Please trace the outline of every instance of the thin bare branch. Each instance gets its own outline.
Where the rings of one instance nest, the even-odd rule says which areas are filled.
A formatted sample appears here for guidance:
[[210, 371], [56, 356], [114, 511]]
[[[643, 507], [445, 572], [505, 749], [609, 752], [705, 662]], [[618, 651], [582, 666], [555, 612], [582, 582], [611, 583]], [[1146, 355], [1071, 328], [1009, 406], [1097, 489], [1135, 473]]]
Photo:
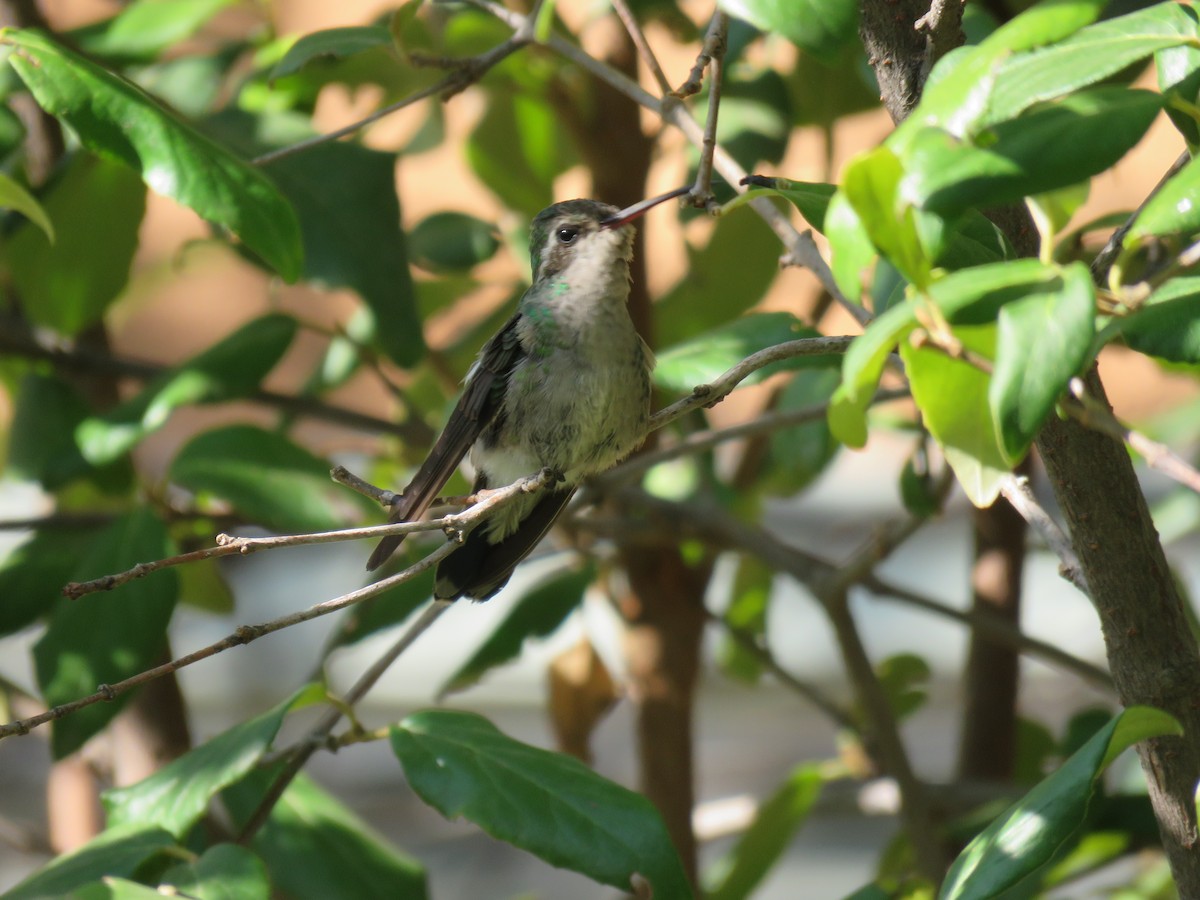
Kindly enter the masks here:
[[1102, 286], [1108, 283], [1108, 274], [1119, 253], [1125, 236], [1130, 230], [1145, 207], [1192, 158], [1190, 152], [1185, 149], [1166, 171], [1155, 186], [1130, 216], [1110, 237], [1091, 263], [1091, 272], [1095, 282]]
[[325, 744], [331, 731], [346, 713], [368, 693], [387, 670], [454, 602], [450, 600], [434, 600], [390, 648], [367, 670], [341, 699], [341, 703], [331, 706], [305, 738], [286, 753], [287, 762], [242, 828], [237, 842], [244, 845], [250, 841], [268, 819], [273, 808], [289, 785], [315, 751]]
[[1014, 475], [1005, 480], [1001, 487], [1001, 493], [1028, 524], [1037, 532], [1060, 561], [1059, 572], [1062, 576], [1086, 595], [1090, 595], [1079, 561], [1067, 536], [1049, 514], [1039, 503], [1033, 494], [1027, 478]]
[[644, 33], [625, 0], [611, 0], [613, 8], [621, 21], [634, 44], [638, 54], [650, 70], [660, 89], [664, 94], [670, 92], [670, 85]]
[[673, 93], [676, 97], [683, 99], [699, 92], [701, 88], [704, 72], [713, 57], [715, 48], [719, 43], [724, 49], [727, 33], [727, 19], [722, 12], [718, 11], [713, 16], [709, 23], [701, 50], [687, 80], [677, 89]]
[[[716, 137], [723, 81], [724, 63], [728, 30], [728, 17], [718, 10], [710, 25], [710, 34], [716, 34], [710, 49], [710, 70], [708, 106], [700, 152], [700, 158], [691, 197], [695, 205], [703, 203], [710, 212], [719, 208], [712, 191], [713, 160], [717, 142]], [[706, 50], [709, 45], [706, 38]]]

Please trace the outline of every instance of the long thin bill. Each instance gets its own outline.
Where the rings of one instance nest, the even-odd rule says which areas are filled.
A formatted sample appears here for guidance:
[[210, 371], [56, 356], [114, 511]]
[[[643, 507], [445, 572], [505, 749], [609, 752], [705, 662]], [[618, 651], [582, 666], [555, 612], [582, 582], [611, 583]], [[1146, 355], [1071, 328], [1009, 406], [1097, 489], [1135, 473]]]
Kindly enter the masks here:
[[648, 210], [663, 202], [689, 193], [692, 189], [691, 185], [681, 187], [658, 196], [639, 202], [624, 209], [612, 216], [601, 221], [600, 226], [607, 229], [617, 228], [623, 226], [645, 214]]

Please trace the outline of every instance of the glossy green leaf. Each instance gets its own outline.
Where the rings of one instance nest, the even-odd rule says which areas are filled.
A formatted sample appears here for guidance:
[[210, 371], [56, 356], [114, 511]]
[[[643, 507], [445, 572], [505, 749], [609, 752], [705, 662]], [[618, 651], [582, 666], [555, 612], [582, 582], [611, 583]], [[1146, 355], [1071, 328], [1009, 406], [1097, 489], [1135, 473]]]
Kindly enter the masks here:
[[586, 589], [595, 579], [595, 567], [588, 565], [578, 569], [566, 569], [539, 583], [517, 601], [504, 619], [484, 642], [447, 680], [438, 692], [439, 697], [466, 689], [475, 684], [491, 669], [508, 663], [517, 658], [527, 639], [547, 637], [555, 632], [572, 612], [579, 607]]
[[0, 172], [0, 208], [14, 210], [22, 214], [41, 230], [52, 245], [55, 239], [54, 227], [50, 217], [44, 208], [28, 191], [6, 174]]
[[129, 879], [107, 876], [102, 881], [90, 884], [71, 892], [69, 900], [158, 900], [163, 896], [158, 890]]
[[655, 330], [660, 346], [672, 346], [696, 335], [724, 324], [759, 301], [778, 273], [779, 244], [776, 238], [756, 215], [743, 214], [721, 217], [707, 244], [702, 248], [687, 246], [688, 265], [682, 280], [654, 305]]
[[348, 513], [358, 505], [349, 492], [330, 480], [328, 462], [311, 454], [282, 435], [247, 425], [234, 425], [201, 433], [178, 452], [169, 471], [171, 481], [191, 491], [210, 493], [230, 504], [238, 514], [269, 529], [281, 532], [325, 531], [343, 527]]
[[259, 900], [272, 894], [266, 868], [261, 860], [250, 851], [235, 844], [220, 843], [206, 850], [197, 860], [176, 865], [166, 871], [159, 884], [173, 886], [181, 895], [198, 900]]
[[415, 299], [395, 182], [395, 156], [350, 143], [338, 142], [320, 145], [270, 163], [267, 169], [299, 216], [304, 248], [304, 279], [332, 288], [349, 287], [362, 296], [374, 319], [374, 341], [401, 366], [415, 365], [424, 355], [425, 349], [420, 320], [415, 311]]
[[45, 210], [58, 225], [54, 243], [41, 229], [29, 225], [19, 228], [6, 243], [4, 255], [29, 320], [71, 337], [99, 321], [127, 284], [145, 207], [145, 188], [128, 168], [81, 153], [44, 197]]
[[[346, 806], [302, 773], [292, 781], [251, 843], [254, 851], [267, 864], [273, 889], [291, 897], [318, 897], [324, 900], [357, 900], [368, 897], [394, 897], [406, 900], [423, 900], [427, 896], [426, 877], [421, 864], [392, 847]], [[248, 820], [281, 768], [277, 766], [258, 770], [224, 792], [221, 797], [239, 828]]]
[[[1193, 44], [1173, 46], [1157, 51], [1154, 60], [1159, 89], [1165, 97], [1165, 112], [1192, 148], [1200, 142], [1200, 111], [1196, 108], [1200, 98], [1200, 47]], [[1196, 14], [1192, 7], [1181, 7], [1195, 19]]]
[[1113, 759], [1137, 741], [1156, 736], [1183, 733], [1179, 725], [1169, 714], [1147, 707], [1130, 707], [1118, 715], [1053, 773], [1000, 816], [968, 845], [951, 867], [939, 896], [944, 900], [982, 900], [995, 897], [1032, 877], [1051, 861], [1058, 850], [1075, 835], [1082, 825], [1096, 780]]
[[[654, 375], [655, 382], [662, 388], [683, 393], [690, 392], [694, 386], [709, 383], [751, 354], [788, 341], [819, 336], [816, 331], [804, 325], [790, 313], [776, 312], [746, 315], [714, 330], [709, 331], [659, 353]], [[799, 357], [770, 365], [759, 370], [741, 383], [746, 384], [756, 383], [779, 371], [812, 366], [836, 366], [840, 364], [840, 355]]]
[[42, 107], [71, 126], [88, 149], [134, 168], [150, 188], [195, 210], [202, 218], [230, 230], [287, 280], [293, 281], [301, 274], [302, 252], [299, 227], [293, 210], [266, 176], [201, 134], [129, 82], [101, 68], [35, 31], [17, 30], [7, 32], [3, 40], [16, 48], [9, 60]]
[[770, 798], [762, 804], [749, 828], [741, 835], [733, 849], [714, 867], [719, 874], [705, 878], [713, 885], [705, 893], [706, 900], [739, 900], [750, 896], [786, 851], [796, 832], [804, 825], [820, 795], [825, 780], [818, 764], [805, 764], [795, 768]]
[[269, 79], [273, 81], [299, 71], [314, 60], [343, 58], [380, 47], [391, 47], [393, 42], [388, 28], [381, 26], [353, 26], [328, 29], [310, 33], [299, 38], [270, 72]]
[[905, 303], [892, 307], [869, 323], [864, 334], [855, 339], [843, 359], [842, 382], [832, 396], [828, 416], [831, 431], [836, 438], [848, 446], [857, 448], [865, 445], [867, 436], [866, 413], [877, 387], [888, 357], [901, 339], [917, 326], [912, 304]]
[[296, 334], [297, 322], [288, 315], [273, 313], [252, 321], [174, 370], [157, 378], [134, 397], [102, 416], [93, 416], [81, 422], [75, 432], [77, 443], [86, 460], [96, 465], [111, 462], [130, 450], [145, 437], [163, 426], [175, 410], [190, 405], [228, 400], [249, 395], [260, 388], [260, 383], [284, 355]]
[[[172, 570], [163, 570], [129, 582], [111, 591], [92, 594], [80, 600], [58, 602], [46, 631], [33, 648], [37, 677], [45, 701], [52, 707], [96, 692], [97, 685], [115, 683], [156, 665], [165, 648], [166, 632], [178, 595], [178, 577]], [[81, 581], [123, 571], [139, 563], [163, 558], [174, 552], [164, 524], [147, 508], [139, 508], [120, 517], [97, 536], [85, 557], [68, 573], [73, 581]], [[88, 706], [54, 722], [51, 746], [56, 759], [71, 753], [106, 725], [133, 696], [127, 691], [111, 702]]]
[[254, 769], [273, 741], [286, 715], [291, 709], [321, 700], [324, 696], [324, 688], [314, 684], [301, 689], [268, 711], [235, 726], [194, 748], [141, 781], [131, 785], [106, 791], [102, 797], [109, 824], [140, 823], [161, 827], [181, 840], [204, 813], [213, 797]]
[[[929, 347], [916, 347], [906, 342], [899, 346], [913, 397], [921, 411], [924, 423], [941, 447], [968, 499], [978, 507], [987, 507], [995, 500], [1003, 480], [1010, 472], [1011, 462], [1005, 454], [988, 402], [989, 377], [971, 364]], [[995, 325], [954, 327], [954, 337], [965, 347], [989, 359], [994, 358]]]
[[135, 824], [127, 826], [108, 828], [78, 849], [57, 857], [4, 894], [5, 900], [39, 900], [49, 897], [61, 897], [104, 876], [130, 876], [149, 858], [174, 846], [174, 841], [170, 834], [160, 829]]
[[1200, 276], [1173, 278], [1156, 290], [1136, 313], [1120, 322], [1120, 333], [1130, 347], [1138, 351], [1170, 362], [1200, 364]]
[[516, 742], [479, 715], [447, 710], [431, 710], [411, 714], [391, 730], [392, 748], [402, 763], [408, 783], [420, 797], [448, 818], [464, 816], [493, 836], [533, 853], [550, 864], [577, 871], [601, 883], [628, 891], [635, 873], [648, 881], [656, 897], [684, 898], [692, 896], [687, 880], [660, 816], [647, 799], [600, 776], [577, 759]]
[[1200, 157], [1194, 157], [1173, 178], [1150, 198], [1141, 210], [1123, 241], [1124, 248], [1132, 248], [1147, 238], [1192, 235], [1200, 232]]
[[500, 246], [495, 226], [468, 214], [457, 212], [440, 212], [427, 217], [417, 224], [407, 238], [413, 262], [432, 272], [465, 272], [492, 257]]
[[805, 51], [820, 56], [830, 56], [855, 36], [857, 21], [857, 3], [852, 0], [719, 0], [718, 5], [728, 14], [746, 21], [765, 33], [782, 35], [792, 41]]
[[925, 209], [950, 216], [968, 209], [999, 205], [1080, 182], [1109, 168], [1142, 138], [1161, 106], [1157, 93], [1121, 88], [1099, 88], [1070, 96], [1057, 103], [1036, 109], [1019, 118], [998, 124], [973, 145], [938, 129], [923, 129], [912, 136], [903, 160], [905, 171], [901, 193]]
[[1061, 270], [1061, 280], [1052, 288], [1005, 305], [999, 312], [995, 364], [988, 396], [1007, 458], [1014, 460], [1022, 458], [1072, 377], [1080, 373], [1087, 363], [1094, 333], [1095, 297], [1093, 281], [1084, 263], [1076, 263]]
[[857, 302], [861, 300], [870, 269], [877, 258], [877, 253], [859, 215], [844, 192], [839, 191], [830, 199], [824, 224], [825, 232], [832, 249], [831, 268], [838, 286], [849, 299]]
[[984, 44], [988, 49], [999, 48], [1014, 53], [1029, 50], [1066, 39], [1098, 18], [1108, 4], [1108, 0], [1041, 0], [999, 28], [986, 38]]
[[930, 255], [922, 245], [915, 213], [907, 196], [898, 191], [904, 174], [900, 159], [887, 147], [880, 147], [857, 157], [846, 166], [843, 176], [842, 190], [857, 214], [860, 222], [875, 246], [911, 283], [922, 286], [928, 283], [932, 266]]
[[946, 237], [942, 251], [934, 260], [938, 266], [951, 270], [958, 270], [1015, 258], [1016, 254], [1004, 233], [984, 215], [976, 210], [972, 209], [966, 211]]
[[925, 687], [930, 680], [932, 672], [927, 662], [916, 654], [902, 653], [884, 659], [876, 665], [876, 675], [897, 720], [901, 721], [910, 716], [923, 706], [928, 696]]
[[1010, 58], [999, 70], [985, 122], [996, 122], [1012, 118], [1039, 101], [1050, 100], [1098, 82], [1162, 49], [1199, 38], [1195, 12], [1177, 2], [1164, 2], [1147, 8], [1090, 25], [1058, 43]]
[[232, 5], [236, 0], [137, 0], [124, 6], [118, 15], [97, 25], [85, 27], [71, 34], [74, 44], [92, 56], [111, 57], [126, 60], [150, 60], [194, 34], [224, 8]]
[[[824, 183], [793, 181], [781, 178], [774, 178], [774, 187], [763, 190], [761, 194], [782, 196], [790, 201], [814, 230], [824, 233], [826, 215], [831, 200], [837, 189], [837, 185]], [[760, 195], [759, 190], [753, 190], [753, 194]]]
[[45, 528], [36, 532], [27, 540], [11, 551], [0, 564], [0, 636], [10, 634], [51, 613], [61, 595], [61, 590], [80, 559], [88, 554], [99, 527], [90, 528]]

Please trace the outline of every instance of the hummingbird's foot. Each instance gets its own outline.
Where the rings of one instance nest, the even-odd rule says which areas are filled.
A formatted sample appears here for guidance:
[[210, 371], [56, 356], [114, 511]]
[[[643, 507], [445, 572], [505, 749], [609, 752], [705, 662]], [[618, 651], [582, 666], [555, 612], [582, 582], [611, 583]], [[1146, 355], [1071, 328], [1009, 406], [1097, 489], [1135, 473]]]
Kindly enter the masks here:
[[551, 467], [545, 467], [540, 471], [536, 480], [525, 486], [526, 492], [532, 492], [537, 490], [543, 486], [548, 486], [565, 482], [566, 480], [565, 474], [561, 470]]

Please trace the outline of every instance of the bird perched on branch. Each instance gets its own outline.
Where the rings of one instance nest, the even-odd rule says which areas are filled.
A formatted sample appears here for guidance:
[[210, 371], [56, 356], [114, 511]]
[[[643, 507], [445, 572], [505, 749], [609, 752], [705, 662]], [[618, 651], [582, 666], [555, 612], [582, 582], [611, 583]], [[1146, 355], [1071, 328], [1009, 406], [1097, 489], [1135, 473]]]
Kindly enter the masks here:
[[[515, 315], [485, 345], [466, 378], [464, 391], [429, 455], [391, 509], [392, 523], [419, 519], [468, 453], [476, 473], [475, 490], [500, 487], [547, 468], [563, 477], [556, 485], [513, 499], [467, 535], [465, 542], [438, 565], [433, 595], [439, 599], [487, 599], [505, 586], [513, 571], [545, 535], [584, 478], [610, 468], [637, 447], [645, 432], [650, 403], [653, 357], [634, 327], [627, 308], [634, 229], [631, 223], [654, 205], [688, 192], [684, 187], [621, 210], [597, 201], [580, 199], [556, 203], [536, 216], [531, 229], [532, 284], [520, 300]], [[385, 537], [368, 560], [368, 570], [382, 565], [404, 539], [398, 535]]]

